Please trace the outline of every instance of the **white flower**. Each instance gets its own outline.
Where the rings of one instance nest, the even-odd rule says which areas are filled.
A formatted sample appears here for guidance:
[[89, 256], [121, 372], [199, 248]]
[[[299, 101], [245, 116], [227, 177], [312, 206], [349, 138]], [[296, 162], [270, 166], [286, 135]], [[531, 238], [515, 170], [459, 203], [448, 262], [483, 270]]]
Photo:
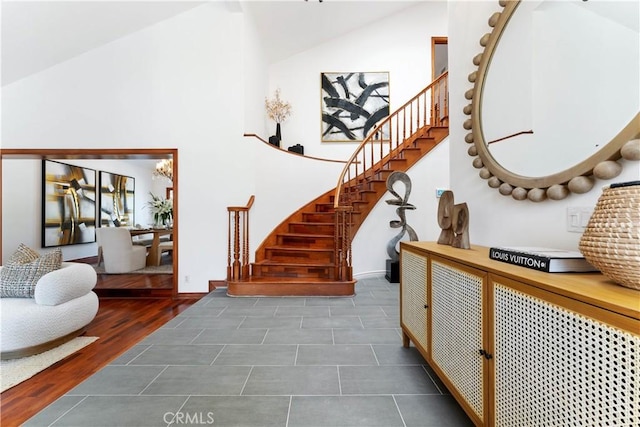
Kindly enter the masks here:
[[173, 204], [171, 200], [160, 198], [162, 197], [157, 196], [150, 192], [152, 200], [147, 203], [151, 210], [154, 218], [157, 223], [160, 218], [164, 222], [165, 222], [172, 217], [173, 209]]

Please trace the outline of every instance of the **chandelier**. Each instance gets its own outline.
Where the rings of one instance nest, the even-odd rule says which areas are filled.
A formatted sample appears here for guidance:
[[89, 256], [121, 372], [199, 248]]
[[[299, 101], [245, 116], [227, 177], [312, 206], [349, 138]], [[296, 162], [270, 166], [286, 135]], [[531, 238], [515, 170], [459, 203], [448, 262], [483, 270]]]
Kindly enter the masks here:
[[153, 178], [164, 178], [168, 179], [172, 181], [173, 177], [173, 159], [164, 159], [156, 163], [155, 171], [153, 173]]

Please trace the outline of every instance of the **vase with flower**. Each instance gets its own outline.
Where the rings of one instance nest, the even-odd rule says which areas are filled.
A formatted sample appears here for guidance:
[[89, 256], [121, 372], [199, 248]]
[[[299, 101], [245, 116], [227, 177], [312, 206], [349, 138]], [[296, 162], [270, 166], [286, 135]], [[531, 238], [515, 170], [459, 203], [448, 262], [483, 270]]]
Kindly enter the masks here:
[[165, 228], [172, 223], [173, 211], [173, 205], [171, 200], [165, 199], [150, 192], [151, 200], [147, 204], [151, 211], [154, 221], [154, 227], [159, 228]]
[[[274, 140], [277, 140], [277, 144], [273, 144], [278, 146], [282, 139], [281, 134], [281, 123], [285, 121], [290, 116], [292, 109], [290, 103], [283, 101], [280, 97], [280, 89], [276, 89], [274, 98], [270, 100], [265, 97], [265, 107], [269, 118], [276, 122], [276, 132]], [[271, 136], [270, 141], [271, 142], [273, 137]]]

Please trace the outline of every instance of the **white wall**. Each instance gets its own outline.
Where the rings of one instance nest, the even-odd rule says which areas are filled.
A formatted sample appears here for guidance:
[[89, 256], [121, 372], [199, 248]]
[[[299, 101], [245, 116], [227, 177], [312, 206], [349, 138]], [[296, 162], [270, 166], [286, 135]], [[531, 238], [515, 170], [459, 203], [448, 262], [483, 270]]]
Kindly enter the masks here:
[[600, 194], [599, 188], [608, 183], [636, 180], [640, 177], [640, 165], [636, 162], [624, 162], [624, 172], [612, 181], [598, 181], [591, 192], [581, 195], [573, 194], [561, 201], [550, 200], [539, 203], [528, 201], [517, 201], [508, 196], [502, 196], [478, 176], [478, 170], [471, 165], [472, 159], [467, 153], [468, 145], [464, 141], [464, 137], [468, 132], [461, 125], [469, 117], [462, 113], [462, 108], [469, 103], [464, 97], [464, 92], [473, 87], [467, 76], [476, 69], [471, 59], [483, 50], [478, 40], [491, 29], [487, 23], [490, 16], [501, 8], [496, 1], [455, 1], [449, 3], [449, 64], [451, 117], [450, 128], [451, 148], [450, 152], [451, 184], [457, 202], [467, 202], [470, 212], [470, 243], [489, 246], [495, 245], [543, 246], [577, 250], [581, 233], [566, 232], [567, 207], [586, 207], [593, 208]]
[[[343, 164], [332, 162], [323, 162], [282, 152], [241, 135], [245, 132], [265, 135], [267, 124], [264, 106], [268, 78], [273, 89], [281, 78], [295, 85], [299, 99], [292, 99], [296, 120], [305, 118], [316, 126], [316, 155], [340, 159], [350, 156], [354, 144], [319, 146], [319, 72], [342, 69], [387, 70], [391, 73], [392, 105], [398, 106], [428, 84], [430, 74], [430, 36], [446, 34], [445, 4], [422, 5], [353, 33], [273, 67], [270, 73], [265, 72], [266, 63], [260, 48], [260, 41], [249, 21], [211, 2], [3, 88], [3, 142], [12, 147], [98, 147], [111, 148], [134, 147], [174, 147], [179, 149], [179, 292], [207, 291], [207, 280], [224, 278], [226, 273], [227, 206], [244, 205], [252, 193], [257, 196], [251, 215], [251, 246], [256, 248], [272, 228], [302, 205], [334, 186]], [[395, 216], [384, 202], [379, 216], [375, 211], [363, 227], [364, 234], [371, 237], [354, 246], [356, 272], [384, 269], [386, 242], [396, 234], [388, 228], [388, 221]], [[434, 192], [415, 184], [412, 199]], [[432, 197], [430, 208], [418, 202], [417, 216], [434, 209], [436, 199]], [[410, 223], [421, 235], [424, 228], [418, 220]], [[284, 124], [285, 144], [292, 140]], [[305, 144], [306, 154], [313, 154], [313, 146]], [[303, 100], [311, 102], [307, 107], [297, 107]], [[367, 55], [353, 55], [354, 51], [366, 51]], [[431, 180], [438, 180], [432, 172], [428, 172]], [[378, 55], [369, 54], [373, 45]], [[447, 166], [441, 157], [437, 164]], [[308, 59], [315, 58], [311, 68]]]
[[35, 148], [132, 148], [166, 147], [179, 149], [179, 186], [180, 230], [179, 292], [207, 291], [209, 279], [224, 279], [226, 264], [226, 206], [244, 203], [253, 190], [254, 177], [252, 171], [236, 160], [246, 157], [246, 146], [243, 142], [243, 89], [243, 30], [242, 15], [228, 12], [223, 3], [210, 2], [79, 56], [27, 78], [3, 87], [2, 100], [2, 147]]
[[[281, 97], [292, 104], [292, 115], [282, 125], [282, 146], [287, 147], [299, 143], [304, 146], [306, 155], [345, 160], [350, 158], [358, 143], [321, 143], [321, 95], [320, 76], [322, 72], [379, 71], [390, 73], [390, 107], [392, 112], [397, 109], [431, 82], [431, 36], [445, 36], [447, 32], [447, 3], [428, 1], [411, 7], [365, 27], [269, 66], [269, 77], [270, 97], [277, 88], [281, 88]], [[275, 124], [265, 118], [269, 135], [275, 134]]]
[[265, 57], [262, 40], [258, 35], [250, 14], [245, 14], [244, 31], [243, 58], [244, 92], [244, 130], [248, 133], [254, 133], [263, 137], [268, 135], [265, 126], [264, 96], [267, 92], [268, 80], [268, 76], [265, 71], [268, 65]]

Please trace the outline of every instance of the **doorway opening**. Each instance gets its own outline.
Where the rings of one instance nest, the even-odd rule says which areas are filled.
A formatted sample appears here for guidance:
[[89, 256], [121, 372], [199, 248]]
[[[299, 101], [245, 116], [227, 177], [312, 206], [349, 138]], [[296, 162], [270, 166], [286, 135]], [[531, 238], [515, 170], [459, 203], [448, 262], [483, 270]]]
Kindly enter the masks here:
[[448, 70], [448, 37], [431, 37], [431, 48], [432, 72], [431, 81], [433, 81], [442, 74]]
[[[3, 168], [5, 160], [25, 159], [29, 160], [48, 159], [113, 159], [126, 161], [131, 160], [157, 160], [169, 158], [173, 160], [173, 180], [172, 184], [173, 202], [173, 236], [174, 246], [171, 263], [173, 273], [170, 277], [171, 289], [166, 289], [171, 293], [170, 297], [176, 297], [178, 293], [178, 205], [178, 167], [178, 150], [173, 148], [143, 149], [44, 149], [0, 149], [0, 260], [2, 258], [4, 247], [3, 230], [4, 224], [3, 217], [6, 218], [3, 202], [3, 193], [8, 189], [3, 186], [9, 183], [3, 183]], [[145, 275], [138, 274], [143, 280]], [[149, 288], [148, 282], [145, 287]], [[168, 280], [169, 275], [165, 275]]]

